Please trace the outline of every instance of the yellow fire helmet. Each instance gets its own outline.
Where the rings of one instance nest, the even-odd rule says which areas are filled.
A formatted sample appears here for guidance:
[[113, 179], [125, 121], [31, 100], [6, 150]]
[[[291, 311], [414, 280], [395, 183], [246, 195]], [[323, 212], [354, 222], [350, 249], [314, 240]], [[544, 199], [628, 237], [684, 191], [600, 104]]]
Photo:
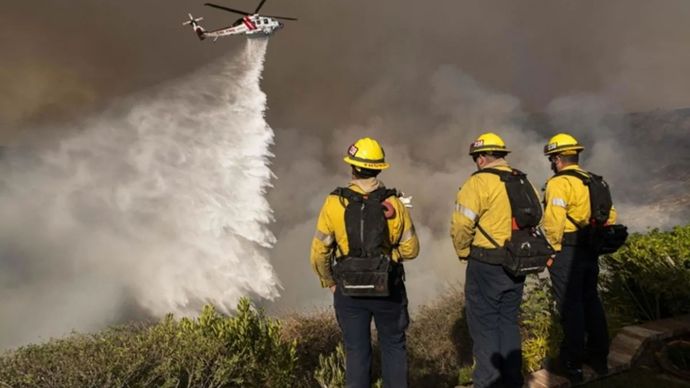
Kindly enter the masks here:
[[469, 154], [472, 155], [479, 153], [486, 152], [493, 152], [491, 151], [510, 153], [511, 151], [506, 147], [505, 143], [501, 137], [492, 132], [488, 132], [481, 135], [470, 144]]
[[559, 133], [551, 138], [548, 142], [544, 147], [544, 155], [548, 156], [555, 154], [570, 155], [574, 155], [584, 150], [584, 146], [578, 143], [577, 139], [576, 139], [571, 135], [564, 133]]
[[383, 170], [389, 168], [389, 164], [385, 162], [385, 154], [383, 149], [379, 143], [374, 139], [367, 137], [365, 137], [358, 140], [348, 148], [347, 153], [343, 160], [349, 164], [357, 167], [376, 170]]

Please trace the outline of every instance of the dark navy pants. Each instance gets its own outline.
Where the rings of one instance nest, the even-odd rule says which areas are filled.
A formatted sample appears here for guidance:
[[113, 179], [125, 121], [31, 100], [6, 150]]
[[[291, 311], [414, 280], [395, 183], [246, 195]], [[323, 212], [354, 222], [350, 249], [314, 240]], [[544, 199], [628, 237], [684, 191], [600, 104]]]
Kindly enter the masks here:
[[473, 383], [475, 388], [492, 387], [523, 387], [520, 327], [517, 322], [524, 286], [524, 277], [513, 277], [507, 274], [502, 266], [483, 263], [470, 258], [466, 272], [465, 294], [466, 302], [466, 313], [469, 331], [473, 341], [473, 353], [475, 360], [475, 366], [473, 374]]
[[598, 256], [587, 247], [573, 246], [563, 246], [562, 250], [557, 254], [553, 264], [549, 271], [554, 292], [561, 316], [561, 321], [564, 333], [564, 339], [561, 346], [561, 360], [567, 362], [569, 368], [581, 368], [586, 352], [593, 362], [605, 362], [609, 352], [609, 340], [605, 313], [598, 293], [597, 286], [599, 270], [598, 261]]
[[365, 298], [344, 296], [337, 287], [334, 297], [334, 306], [338, 322], [343, 334], [346, 357], [346, 388], [371, 388], [371, 360], [372, 354], [370, 329], [372, 317], [375, 323], [381, 352], [382, 375], [384, 388], [407, 388], [407, 356], [405, 331], [409, 324], [408, 303], [404, 283], [400, 281], [392, 288], [390, 297], [382, 298]]

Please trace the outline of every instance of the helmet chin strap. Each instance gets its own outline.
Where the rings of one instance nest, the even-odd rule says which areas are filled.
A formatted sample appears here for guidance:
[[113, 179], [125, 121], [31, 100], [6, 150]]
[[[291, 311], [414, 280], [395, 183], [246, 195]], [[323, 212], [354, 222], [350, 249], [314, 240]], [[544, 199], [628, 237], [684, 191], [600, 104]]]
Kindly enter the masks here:
[[359, 179], [366, 179], [370, 178], [375, 177], [379, 174], [376, 170], [372, 170], [357, 166], [352, 165], [352, 174], [354, 178]]

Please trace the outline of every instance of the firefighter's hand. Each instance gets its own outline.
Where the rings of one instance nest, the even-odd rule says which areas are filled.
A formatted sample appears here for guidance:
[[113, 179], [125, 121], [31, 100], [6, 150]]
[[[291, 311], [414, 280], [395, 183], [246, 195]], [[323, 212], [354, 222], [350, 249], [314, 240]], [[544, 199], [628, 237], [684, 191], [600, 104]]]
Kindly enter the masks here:
[[401, 192], [399, 198], [399, 199], [404, 206], [405, 207], [409, 208], [413, 208], [413, 206], [412, 202], [413, 196], [405, 196], [405, 192]]
[[329, 287], [332, 293], [334, 294], [336, 290], [336, 285], [331, 286]]

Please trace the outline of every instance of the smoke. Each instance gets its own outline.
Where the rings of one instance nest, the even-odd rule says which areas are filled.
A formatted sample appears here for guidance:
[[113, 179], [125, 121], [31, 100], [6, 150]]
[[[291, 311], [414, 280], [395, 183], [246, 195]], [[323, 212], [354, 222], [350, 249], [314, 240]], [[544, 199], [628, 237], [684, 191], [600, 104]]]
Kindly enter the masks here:
[[[653, 3], [645, 0], [579, 1], [566, 4], [541, 0], [515, 1], [442, 0], [421, 7], [418, 1], [398, 0], [331, 2], [308, 0], [284, 2], [268, 0], [263, 9], [265, 13], [299, 17], [276, 36], [267, 62], [264, 85], [269, 97], [268, 122], [312, 132], [361, 120], [351, 108], [370, 86], [402, 67], [414, 68], [412, 76], [420, 78], [437, 70], [440, 64], [454, 64], [491, 90], [506, 91], [520, 100], [527, 112], [542, 112], [556, 98], [583, 93], [607, 95], [628, 112], [685, 107], [690, 99], [690, 79], [685, 76], [690, 65], [690, 52], [686, 50], [690, 27], [685, 21], [690, 2], [674, 0]], [[230, 25], [236, 16], [202, 6], [203, 1], [175, 0], [132, 1], [46, 0], [39, 5], [17, 1], [1, 4], [5, 21], [0, 26], [0, 44], [4, 49], [0, 62], [0, 128], [1, 142], [13, 139], [8, 132], [24, 129], [35, 131], [36, 124], [54, 123], [54, 119], [69, 119], [109, 103], [112, 97], [127, 95], [163, 81], [176, 78], [238, 47], [242, 40], [226, 39], [214, 44], [199, 44], [191, 30], [179, 25], [188, 12], [203, 17], [207, 29]], [[229, 6], [247, 10], [255, 9], [258, 0], [233, 0]], [[399, 89], [402, 93], [413, 94], [417, 91]]]
[[[578, 94], [557, 98], [548, 105], [545, 115], [537, 117], [528, 114], [517, 97], [487, 87], [455, 65], [442, 65], [430, 74], [414, 75], [414, 69], [403, 66], [388, 73], [357, 97], [355, 109], [360, 123], [331, 128], [326, 135], [305, 133], [298, 130], [277, 131], [275, 175], [279, 178], [268, 199], [276, 209], [278, 242], [272, 254], [276, 270], [287, 286], [274, 308], [279, 311], [292, 307], [306, 308], [327, 305], [331, 295], [319, 289], [316, 279], [306, 264], [317, 215], [325, 197], [335, 186], [347, 184], [350, 168], [340, 159], [349, 145], [361, 136], [371, 136], [381, 140], [392, 167], [380, 174], [384, 183], [414, 196], [412, 214], [421, 242], [420, 258], [406, 264], [410, 302], [413, 307], [430, 301], [445, 289], [463, 283], [465, 265], [457, 261], [449, 235], [449, 224], [457, 189], [476, 168], [467, 154], [470, 142], [482, 132], [493, 131], [503, 136], [512, 152], [507, 158], [511, 165], [526, 172], [534, 185], [540, 189], [552, 173], [542, 150], [548, 138], [560, 131], [568, 131], [580, 139], [586, 147], [581, 160], [583, 167], [604, 176], [613, 187], [613, 196], [621, 221], [637, 232], [652, 227], [666, 228], [687, 221], [690, 213], [686, 197], [676, 197], [688, 191], [690, 180], [685, 176], [672, 176], [650, 173], [663, 166], [687, 166], [687, 161], [678, 158], [687, 146], [687, 125], [671, 124], [665, 134], [667, 156], [657, 156], [660, 145], [648, 136], [651, 129], [632, 122], [630, 117], [610, 97], [593, 94]], [[658, 131], [659, 120], [650, 119]], [[295, 266], [294, 259], [304, 263], [301, 267]], [[305, 284], [303, 279], [313, 279], [312, 284]], [[301, 206], [295, 207], [297, 197]]]
[[266, 226], [273, 218], [264, 194], [272, 174], [267, 166], [274, 134], [263, 119], [266, 97], [259, 87], [267, 40], [248, 40], [244, 49], [188, 77], [121, 101], [105, 112], [84, 121], [78, 135], [62, 140], [56, 148], [33, 155], [9, 155], [9, 174], [3, 174], [0, 208], [0, 245], [4, 248], [0, 265], [0, 292], [3, 296], [0, 346], [16, 345], [37, 338], [64, 334], [73, 329], [91, 330], [118, 319], [130, 303], [152, 315], [195, 313], [203, 303], [212, 303], [224, 311], [230, 311], [242, 295], [272, 299], [278, 295], [279, 282], [266, 256], [276, 239]]
[[[469, 143], [484, 129], [494, 130], [504, 136], [515, 151], [511, 160], [518, 166], [532, 172], [537, 162], [532, 156], [540, 148], [538, 134], [519, 126], [525, 115], [517, 98], [484, 87], [456, 66], [447, 65], [421, 78], [421, 83], [404, 71], [398, 77], [384, 77], [359, 98], [359, 109], [366, 113], [361, 124], [335, 128], [329, 136], [321, 138], [294, 130], [278, 132], [276, 142], [276, 166], [274, 170], [278, 180], [268, 199], [275, 207], [278, 226], [289, 222], [291, 226], [276, 229], [278, 240], [273, 255], [278, 258], [294, 257], [306, 264], [300, 268], [274, 259], [277, 272], [293, 279], [314, 279], [313, 283], [290, 288], [288, 279], [277, 310], [293, 305], [304, 308], [325, 304], [330, 296], [320, 290], [307, 264], [309, 247], [314, 230], [316, 217], [326, 195], [338, 185], [345, 185], [349, 178], [349, 167], [341, 161], [347, 147], [359, 137], [371, 136], [381, 140], [392, 167], [381, 174], [380, 178], [387, 185], [414, 196], [412, 214], [422, 245], [420, 257], [406, 266], [409, 293], [412, 306], [427, 302], [449, 286], [456, 285], [463, 277], [463, 267], [456, 258], [448, 232], [451, 214], [458, 187], [474, 168], [468, 155]], [[411, 87], [410, 83], [415, 83], [414, 109], [402, 109], [408, 96], [395, 92]], [[372, 102], [385, 100], [391, 108], [373, 111], [366, 106], [378, 106]], [[294, 201], [288, 198], [302, 198], [300, 209], [294, 209]], [[299, 159], [285, 150], [299, 149]], [[290, 219], [282, 219], [283, 214], [290, 214]]]
[[[502, 135], [513, 151], [508, 162], [528, 173], [532, 182], [539, 188], [550, 174], [541, 146], [556, 131], [571, 131], [584, 143], [583, 166], [608, 178], [622, 221], [639, 230], [654, 226], [665, 227], [688, 220], [688, 139], [690, 114], [669, 112], [690, 102], [690, 55], [687, 47], [689, 2], [673, 0], [661, 3], [640, 0], [599, 2], [491, 1], [439, 1], [430, 6], [407, 0], [329, 2], [302, 0], [293, 2], [266, 2], [265, 13], [300, 17], [272, 38], [262, 85], [268, 96], [267, 120], [275, 130], [273, 188], [268, 189], [267, 198], [274, 210], [276, 245], [265, 253], [284, 288], [271, 308], [280, 311], [326, 305], [331, 295], [320, 288], [307, 260], [318, 211], [328, 191], [349, 181], [349, 169], [340, 159], [347, 146], [362, 135], [380, 139], [393, 166], [380, 177], [388, 185], [414, 196], [412, 215], [423, 245], [420, 257], [406, 266], [412, 305], [427, 302], [441, 290], [462, 280], [464, 266], [456, 261], [447, 231], [457, 188], [475, 168], [466, 153], [470, 140], [489, 129]], [[88, 127], [69, 125], [117, 99], [174, 79], [216, 58], [230, 67], [226, 53], [241, 50], [242, 38], [198, 43], [192, 32], [179, 26], [188, 11], [204, 18], [207, 29], [230, 24], [235, 17], [183, 0], [122, 1], [50, 0], [37, 7], [23, 1], [3, 4], [4, 23], [0, 24], [0, 41], [5, 53], [0, 59], [0, 141], [36, 143], [47, 137], [61, 139]], [[150, 300], [130, 291], [103, 304], [100, 295], [120, 290], [120, 274], [109, 261], [96, 259], [68, 265], [18, 260], [19, 255], [3, 255], [3, 265], [13, 271], [0, 270], [3, 304], [44, 328], [88, 328], [77, 319], [64, 321], [66, 315], [54, 314], [59, 301], [71, 300], [77, 313], [91, 308], [93, 326], [114, 321], [116, 306]], [[91, 149], [69, 154], [69, 161], [87, 154], [101, 162], [86, 162], [79, 168], [83, 182], [93, 178], [98, 196], [88, 197], [84, 188], [72, 193], [87, 198], [78, 219], [91, 248], [91, 240], [149, 239], [145, 225], [164, 225], [174, 240], [180, 231], [177, 221], [157, 221], [161, 213], [170, 220], [175, 211], [160, 211], [132, 220], [110, 210], [117, 197], [107, 177], [116, 175], [130, 151], [126, 135], [136, 131], [131, 112], [157, 102], [160, 110], [169, 109], [172, 123], [187, 115], [190, 125], [214, 118], [188, 112], [192, 104], [165, 106], [175, 96], [160, 91], [155, 95], [145, 91], [92, 120], [124, 122], [124, 130], [103, 130]], [[48, 169], [43, 156], [36, 163], [41, 176], [22, 173], [28, 184], [45, 189], [27, 210], [11, 220], [32, 233], [5, 234], [7, 240], [25, 241], [17, 250], [28, 250], [33, 239], [35, 257], [71, 256], [78, 245], [63, 243], [74, 237], [58, 224], [61, 235], [40, 236], [44, 220], [65, 224], [57, 210], [48, 218], [40, 215], [43, 203], [54, 203], [46, 187], [62, 192], [61, 168]], [[228, 79], [209, 67], [185, 84], [211, 106], [219, 88], [241, 100], [262, 95], [236, 83], [237, 71]], [[209, 285], [212, 274], [192, 278], [188, 278], [176, 292]], [[245, 179], [231, 182], [231, 192], [251, 193], [252, 209], [265, 201], [256, 192], [239, 190]], [[138, 244], [125, 252], [127, 263], [139, 263]], [[172, 277], [172, 267], [147, 268], [155, 276]], [[254, 9], [256, 0], [233, 0], [233, 8]], [[143, 173], [139, 178], [152, 186], [146, 192], [159, 190], [154, 179]], [[29, 313], [30, 301], [38, 295], [44, 300]], [[188, 134], [188, 144], [196, 148], [198, 139], [189, 132], [175, 132]], [[74, 203], [62, 200], [69, 221]], [[249, 286], [235, 280], [230, 287], [249, 291]], [[98, 158], [105, 148], [119, 158]], [[86, 267], [98, 274], [114, 274], [88, 279]], [[220, 137], [234, 145], [247, 139]], [[658, 114], [627, 114], [662, 109]], [[175, 152], [169, 152], [171, 166], [176, 164]], [[139, 284], [130, 272], [128, 284]], [[148, 122], [164, 119], [155, 114]], [[197, 127], [193, 133], [210, 134]], [[177, 176], [166, 170], [165, 179]]]
[[[690, 186], [690, 178], [685, 171], [690, 160], [683, 156], [687, 153], [689, 130], [686, 111], [671, 111], [629, 115], [609, 97], [590, 94], [580, 94], [558, 98], [551, 102], [547, 109], [553, 128], [571, 133], [587, 147], [581, 155], [583, 167], [604, 176], [612, 188], [613, 199], [620, 216], [618, 221], [624, 223], [633, 231], [639, 232], [652, 228], [666, 229], [676, 225], [686, 223], [690, 217], [690, 209], [687, 205], [687, 191]], [[648, 123], [641, 122], [640, 118], [647, 119]]]

